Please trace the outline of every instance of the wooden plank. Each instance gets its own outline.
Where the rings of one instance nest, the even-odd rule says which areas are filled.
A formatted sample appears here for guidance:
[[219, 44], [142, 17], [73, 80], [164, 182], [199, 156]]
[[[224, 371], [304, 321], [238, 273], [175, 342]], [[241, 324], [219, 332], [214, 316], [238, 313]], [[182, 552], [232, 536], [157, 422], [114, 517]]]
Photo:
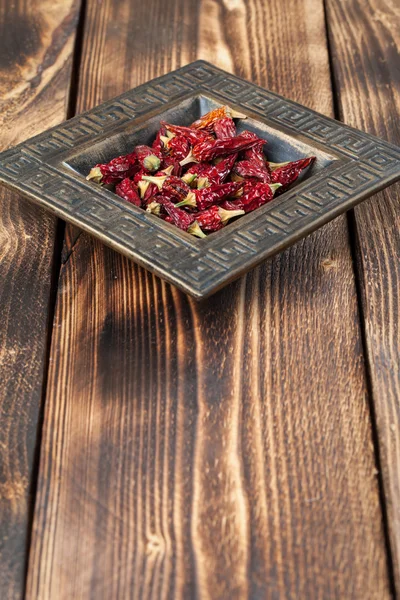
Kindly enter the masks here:
[[[386, 551], [376, 474], [354, 278], [345, 217], [339, 219], [202, 304], [196, 303], [87, 236], [81, 234], [61, 272], [52, 349], [40, 471], [28, 580], [28, 598], [262, 598], [390, 598]], [[331, 115], [332, 110], [323, 5], [318, 1], [227, 2], [111, 2], [92, 2], [88, 3], [79, 104], [81, 110], [191, 59], [204, 58]]]
[[[32, 514], [34, 464], [45, 376], [52, 269], [56, 231], [56, 219], [2, 188], [0, 194], [0, 461], [0, 595], [2, 599], [23, 597], [26, 566], [26, 553]], [[0, 0], [0, 114], [1, 150], [60, 122], [66, 115], [72, 56], [79, 5], [78, 1], [46, 0], [28, 2]]]
[[[360, 284], [365, 341], [379, 447], [381, 472], [388, 520], [390, 541], [397, 591], [400, 595], [400, 353], [399, 306], [400, 272], [400, 225], [399, 186], [396, 185], [376, 196], [355, 210], [355, 232], [357, 272]], [[358, 0], [350, 0], [344, 3], [337, 0], [328, 0], [328, 11], [330, 37], [333, 53], [333, 67], [339, 105], [340, 116], [345, 122], [400, 145], [400, 129], [399, 125], [400, 97], [398, 90], [400, 27], [400, 12], [397, 4], [380, 0], [365, 3]]]

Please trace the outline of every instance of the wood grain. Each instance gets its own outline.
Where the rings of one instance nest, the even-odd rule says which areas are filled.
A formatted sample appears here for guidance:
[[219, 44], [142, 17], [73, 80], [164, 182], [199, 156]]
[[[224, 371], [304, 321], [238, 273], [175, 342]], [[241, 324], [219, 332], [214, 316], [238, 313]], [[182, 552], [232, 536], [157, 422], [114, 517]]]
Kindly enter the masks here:
[[[61, 270], [52, 347], [39, 480], [28, 577], [28, 598], [316, 598], [390, 598], [386, 551], [376, 473], [354, 277], [346, 221], [342, 217], [200, 305], [82, 233]], [[83, 110], [149, 78], [199, 56], [326, 113], [333, 113], [322, 1], [262, 2], [255, 0], [117, 2], [88, 2], [78, 108]]]
[[[2, 599], [20, 598], [23, 594], [26, 565], [26, 554], [32, 510], [32, 491], [34, 463], [45, 374], [45, 357], [47, 349], [50, 294], [56, 227], [56, 219], [2, 188], [0, 193], [0, 457], [0, 595]], [[65, 119], [71, 69], [71, 61], [79, 4], [75, 1], [11, 2], [0, 0], [0, 112], [1, 150]]]
[[[399, 509], [400, 487], [400, 318], [399, 301], [400, 279], [400, 226], [399, 185], [386, 190], [355, 210], [355, 233], [357, 269], [360, 284], [366, 347], [379, 446], [381, 476], [383, 481], [397, 591], [400, 595], [400, 513]], [[367, 3], [353, 0], [344, 3], [334, 0], [329, 0], [328, 9], [335, 81], [338, 93], [340, 116], [345, 122], [400, 145], [400, 130], [399, 121], [400, 105], [399, 82], [400, 8], [397, 2], [372, 0]]]

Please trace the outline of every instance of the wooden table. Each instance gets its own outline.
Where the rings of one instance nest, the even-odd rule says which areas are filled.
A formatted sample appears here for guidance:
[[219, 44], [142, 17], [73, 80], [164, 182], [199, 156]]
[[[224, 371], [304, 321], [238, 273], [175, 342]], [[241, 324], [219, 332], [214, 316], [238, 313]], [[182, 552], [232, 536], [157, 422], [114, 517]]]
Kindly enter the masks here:
[[[1, 188], [0, 251], [0, 595], [1, 599], [156, 598], [386, 599], [400, 591], [400, 397], [399, 282], [400, 214], [397, 187], [392, 187], [268, 262], [200, 305], [99, 243]], [[0, 0], [1, 146], [5, 148], [143, 82], [200, 57], [346, 123], [399, 143], [399, 6], [394, 0], [148, 0]]]

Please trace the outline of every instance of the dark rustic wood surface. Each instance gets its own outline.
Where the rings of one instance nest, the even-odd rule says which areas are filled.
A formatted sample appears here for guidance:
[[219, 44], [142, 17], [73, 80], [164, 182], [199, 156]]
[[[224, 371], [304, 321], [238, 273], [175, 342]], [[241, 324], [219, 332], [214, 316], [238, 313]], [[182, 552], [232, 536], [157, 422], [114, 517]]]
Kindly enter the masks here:
[[[27, 598], [191, 598], [390, 598], [390, 571], [380, 502], [367, 381], [347, 219], [342, 217], [200, 305], [88, 237], [68, 234], [59, 283], [49, 369], [38, 486], [27, 586]], [[173, 1], [89, 1], [87, 5], [78, 101], [80, 111], [199, 56], [330, 115], [333, 111], [323, 0], [257, 2]]]
[[[385, 190], [355, 210], [356, 256], [366, 350], [379, 446], [380, 460], [392, 555], [398, 595], [400, 591], [400, 356], [399, 302], [400, 282], [400, 222], [399, 185]], [[400, 62], [400, 7], [398, 3], [375, 0], [365, 3], [361, 0], [328, 0], [328, 19], [333, 58], [334, 75], [339, 101], [339, 115], [345, 122], [400, 145], [400, 92], [399, 88]]]
[[[20, 598], [23, 594], [35, 484], [34, 479], [36, 449], [43, 392], [43, 383], [46, 378], [46, 356], [49, 336], [48, 323], [51, 312], [51, 284], [57, 223], [53, 217], [3, 188], [0, 191], [0, 596], [2, 600]], [[15, 1], [0, 0], [0, 144], [2, 149], [19, 142], [65, 119], [71, 75], [71, 60], [80, 3], [70, 0]]]

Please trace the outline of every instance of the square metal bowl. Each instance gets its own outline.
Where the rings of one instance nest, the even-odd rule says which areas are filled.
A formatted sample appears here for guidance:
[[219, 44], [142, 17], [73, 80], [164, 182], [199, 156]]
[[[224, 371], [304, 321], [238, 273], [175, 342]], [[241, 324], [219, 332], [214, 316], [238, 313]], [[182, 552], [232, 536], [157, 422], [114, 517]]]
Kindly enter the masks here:
[[[346, 210], [400, 178], [400, 149], [372, 136], [349, 127], [221, 70], [203, 61], [197, 61], [164, 76], [159, 77], [0, 154], [0, 181], [22, 193], [57, 215], [87, 231], [136, 262], [198, 299], [205, 298], [262, 261], [302, 238]], [[268, 140], [268, 160], [279, 162], [315, 155], [318, 160], [298, 184], [272, 201], [203, 239], [199, 239], [128, 203], [110, 191], [86, 180], [85, 176], [93, 165], [130, 151], [135, 144], [152, 142], [161, 119], [178, 124], [189, 124], [207, 111], [224, 103], [247, 115], [248, 119], [238, 122], [238, 129], [250, 129]]]

